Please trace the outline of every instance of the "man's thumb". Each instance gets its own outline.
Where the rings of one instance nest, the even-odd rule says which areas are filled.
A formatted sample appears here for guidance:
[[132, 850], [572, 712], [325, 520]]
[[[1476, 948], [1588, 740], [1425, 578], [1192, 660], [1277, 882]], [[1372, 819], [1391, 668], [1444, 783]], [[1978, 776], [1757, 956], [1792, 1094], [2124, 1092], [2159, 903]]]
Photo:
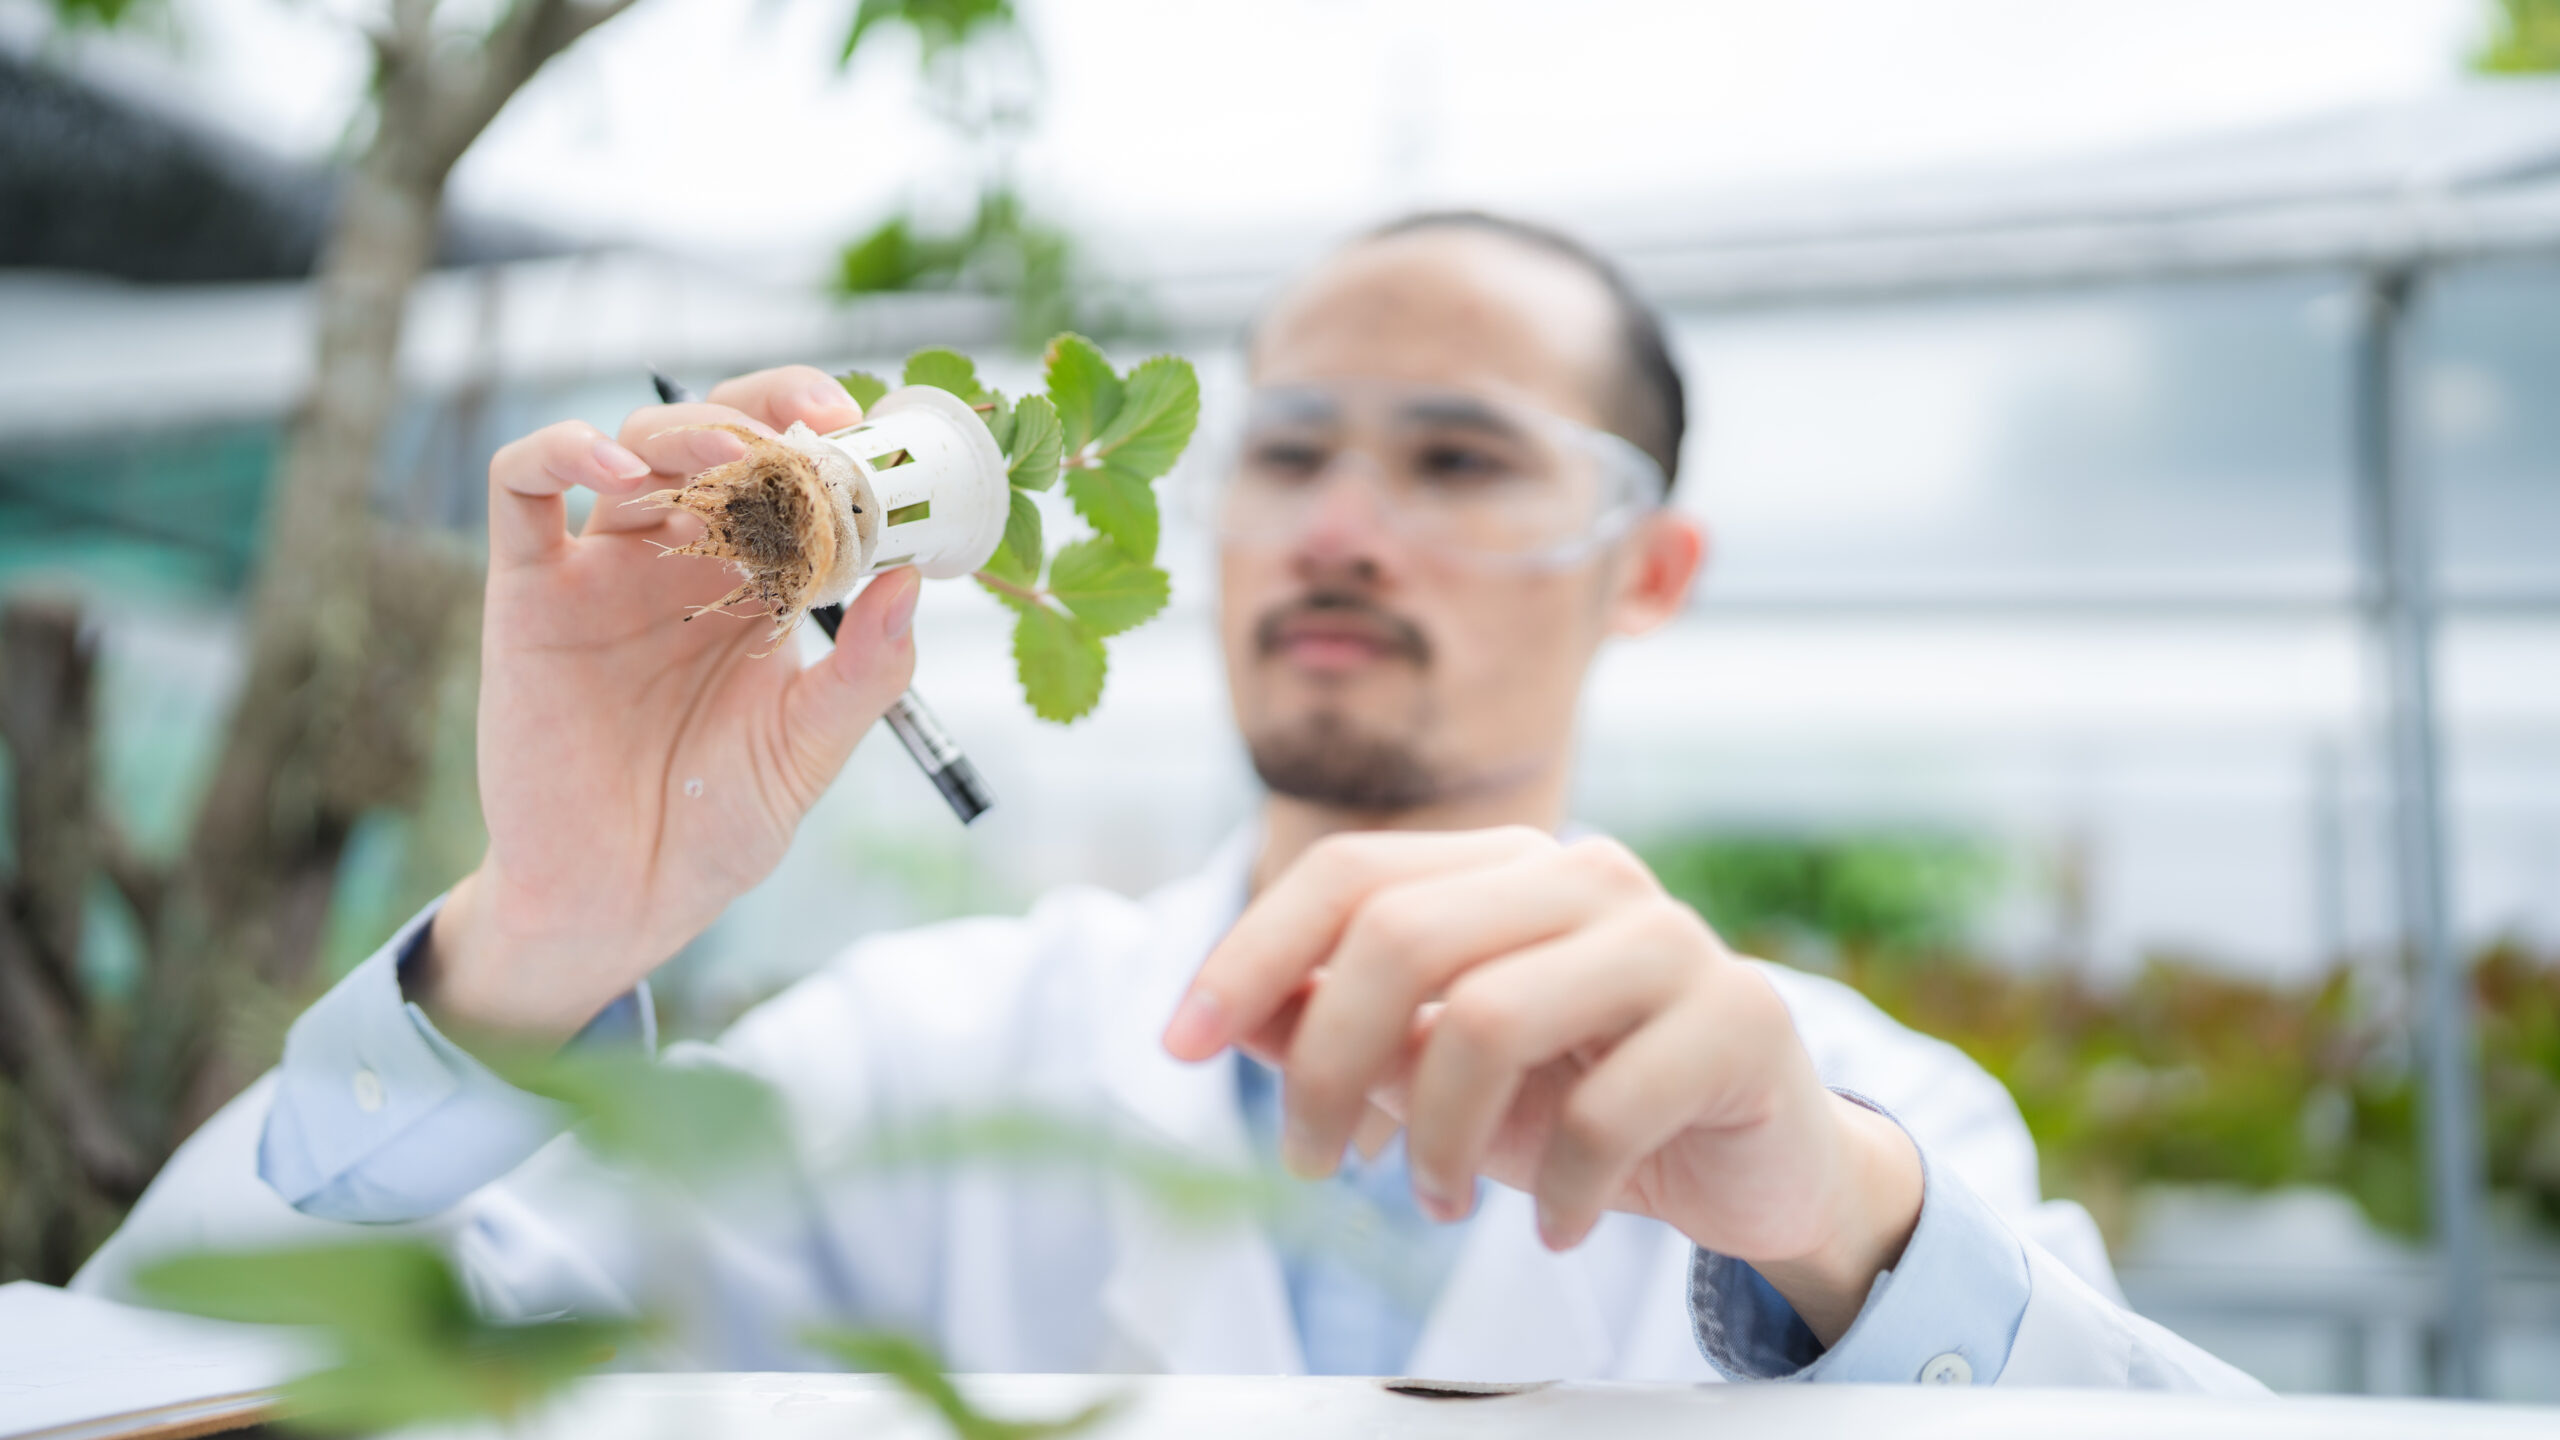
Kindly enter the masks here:
[[875, 578], [848, 606], [831, 654], [799, 672], [784, 699], [785, 723], [794, 750], [814, 788], [828, 784], [861, 737], [908, 685], [915, 659], [911, 627], [923, 580], [912, 568], [901, 567]]

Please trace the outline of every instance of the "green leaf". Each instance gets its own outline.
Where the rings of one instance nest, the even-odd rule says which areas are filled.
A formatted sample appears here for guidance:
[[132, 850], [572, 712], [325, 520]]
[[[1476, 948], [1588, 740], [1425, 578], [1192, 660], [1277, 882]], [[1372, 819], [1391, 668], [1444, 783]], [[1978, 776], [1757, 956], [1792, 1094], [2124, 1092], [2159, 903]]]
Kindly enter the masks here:
[[985, 568], [992, 573], [1025, 586], [1036, 585], [1045, 551], [1042, 517], [1037, 507], [1027, 494], [1017, 490], [1010, 493], [1010, 507], [1003, 540]]
[[1199, 392], [1196, 374], [1189, 362], [1173, 356], [1158, 356], [1139, 364], [1126, 377], [1122, 407], [1098, 439], [1096, 451], [1109, 466], [1138, 479], [1151, 481], [1169, 471], [1188, 443], [1198, 420]]
[[855, 1371], [885, 1375], [935, 1411], [959, 1440], [1047, 1440], [1093, 1426], [1119, 1408], [1119, 1398], [1106, 1399], [1052, 1421], [1013, 1421], [987, 1416], [972, 1405], [952, 1381], [938, 1356], [924, 1344], [896, 1332], [822, 1330], [805, 1337], [814, 1347], [830, 1352]]
[[1115, 635], [1144, 622], [1162, 610], [1169, 598], [1169, 576], [1163, 570], [1135, 560], [1113, 542], [1096, 537], [1063, 547], [1052, 563], [1048, 588], [1051, 594], [1099, 636]]
[[850, 371], [837, 377], [843, 388], [867, 413], [886, 393], [889, 385], [878, 377], [863, 371]]
[[370, 1433], [428, 1423], [481, 1419], [510, 1420], [612, 1358], [617, 1347], [638, 1333], [638, 1327], [625, 1322], [554, 1321], [522, 1326], [475, 1325], [469, 1332], [441, 1345], [391, 1347], [347, 1346], [342, 1364], [294, 1380], [284, 1390], [284, 1416], [293, 1427], [334, 1435]]
[[1063, 435], [1058, 411], [1049, 398], [1038, 395], [1026, 395], [1015, 408], [1011, 443], [1004, 447], [1009, 458], [1009, 483], [1020, 489], [1045, 490], [1057, 482], [1063, 449]]
[[1151, 483], [1107, 465], [1099, 468], [1070, 467], [1066, 473], [1066, 488], [1078, 514], [1137, 561], [1152, 563], [1158, 539], [1159, 517], [1157, 502]]
[[1000, 452], [1010, 452], [1015, 426], [1014, 411], [1003, 392], [990, 389], [984, 392], [982, 403], [991, 407], [980, 412]]
[[297, 1378], [284, 1389], [284, 1412], [292, 1425], [335, 1433], [368, 1433], [426, 1422], [511, 1417], [610, 1358], [615, 1347], [638, 1333], [637, 1325], [620, 1321], [564, 1321], [525, 1326], [493, 1326], [475, 1315], [448, 1260], [435, 1248], [412, 1238], [179, 1256], [150, 1266], [137, 1277], [145, 1295], [173, 1308], [223, 1319], [316, 1327], [336, 1351], [336, 1365]]
[[1013, 653], [1026, 699], [1038, 717], [1065, 724], [1088, 714], [1099, 701], [1108, 665], [1101, 637], [1080, 622], [1048, 606], [1002, 596], [1019, 614], [1013, 638]]
[[1063, 428], [1065, 449], [1071, 456], [1079, 453], [1114, 421], [1123, 403], [1122, 382], [1098, 349], [1084, 338], [1070, 333], [1056, 336], [1049, 344], [1044, 361], [1048, 397], [1056, 407]]
[[563, 1053], [528, 1073], [505, 1075], [519, 1087], [560, 1102], [574, 1112], [583, 1140], [600, 1153], [685, 1184], [733, 1183], [760, 1170], [769, 1174], [784, 1163], [789, 1148], [778, 1098], [763, 1080], [714, 1064], [665, 1064], [640, 1055]]
[[913, 289], [928, 265], [905, 216], [894, 216], [879, 225], [867, 235], [847, 246], [839, 258], [836, 291], [847, 296]]
[[908, 359], [902, 383], [910, 386], [925, 385], [943, 389], [974, 405], [984, 398], [986, 392], [977, 377], [973, 362], [964, 354], [945, 348], [936, 347], [918, 351]]
[[916, 33], [927, 63], [948, 50], [964, 45], [980, 32], [1009, 29], [1019, 24], [1011, 0], [863, 0], [841, 48], [838, 65], [848, 65], [868, 35], [884, 24], [902, 22]]
[[163, 1306], [209, 1317], [264, 1324], [313, 1325], [370, 1337], [418, 1336], [454, 1331], [471, 1324], [471, 1309], [443, 1254], [424, 1242], [405, 1239], [181, 1255], [149, 1266], [136, 1277], [142, 1292]]

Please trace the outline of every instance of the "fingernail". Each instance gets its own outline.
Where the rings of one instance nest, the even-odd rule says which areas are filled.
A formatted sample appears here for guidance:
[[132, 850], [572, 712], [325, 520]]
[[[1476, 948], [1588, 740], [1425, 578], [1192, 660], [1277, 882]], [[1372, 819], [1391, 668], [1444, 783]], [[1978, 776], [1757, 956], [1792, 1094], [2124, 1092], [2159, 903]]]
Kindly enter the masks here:
[[1536, 1224], [1541, 1243], [1551, 1251], [1561, 1252], [1569, 1248], [1571, 1243], [1561, 1227], [1561, 1221], [1544, 1201], [1539, 1201], [1536, 1208]]
[[592, 455], [596, 463], [615, 479], [625, 481], [636, 480], [651, 473], [652, 468], [645, 460], [610, 438], [599, 438], [592, 447]]
[[904, 584], [904, 592], [893, 597], [882, 619], [881, 627], [884, 638], [895, 641], [907, 636], [911, 628], [921, 590], [920, 578], [897, 582]]
[[1221, 1037], [1222, 1008], [1214, 994], [1204, 991], [1193, 991], [1184, 998], [1169, 1022], [1164, 1035], [1164, 1047], [1178, 1055], [1189, 1056], [1202, 1054], [1213, 1049]]
[[808, 384], [799, 395], [799, 407], [807, 415], [832, 414], [839, 411], [858, 410], [858, 406], [840, 383], [832, 380], [822, 380]]

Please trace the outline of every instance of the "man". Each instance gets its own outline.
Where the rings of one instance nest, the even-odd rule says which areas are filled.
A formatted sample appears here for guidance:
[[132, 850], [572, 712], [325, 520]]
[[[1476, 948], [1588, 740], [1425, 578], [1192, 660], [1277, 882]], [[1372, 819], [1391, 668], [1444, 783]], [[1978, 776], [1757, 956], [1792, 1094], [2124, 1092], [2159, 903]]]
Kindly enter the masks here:
[[[1562, 237], [1481, 215], [1408, 220], [1350, 245], [1280, 299], [1251, 340], [1252, 418], [1222, 507], [1220, 621], [1235, 714], [1268, 793], [1258, 823], [1194, 877], [1140, 902], [1069, 887], [1017, 920], [972, 920], [871, 939], [740, 1022], [716, 1053], [782, 1090], [807, 1178], [806, 1195], [743, 1197], [704, 1222], [697, 1362], [741, 1369], [801, 1363], [793, 1337], [815, 1321], [856, 1316], [928, 1329], [962, 1369], [1407, 1372], [1455, 1379], [1744, 1378], [2255, 1388], [2246, 1377], [2121, 1308], [2085, 1213], [2037, 1201], [2032, 1146], [2006, 1094], [1952, 1049], [1904, 1031], [1836, 984], [1737, 959], [1621, 846], [1562, 833], [1579, 686], [1600, 645], [1675, 616], [1703, 558], [1701, 530], [1664, 504], [1685, 408], [1656, 320], [1608, 266]], [[857, 411], [822, 373], [794, 367], [727, 382], [708, 403], [637, 411], [615, 441], [570, 423], [519, 440], [494, 459], [480, 758], [491, 847], [483, 865], [297, 1023], [282, 1066], [193, 1140], [82, 1281], [109, 1290], [158, 1247], [418, 1219], [448, 1237], [489, 1309], [519, 1315], [628, 1306], [654, 1260], [583, 1153], [444, 1034], [492, 1029], [603, 1044], [632, 1027], [635, 986], [777, 863], [799, 820], [910, 674], [914, 577], [886, 575], [856, 600], [829, 659], [756, 658], [758, 628], [672, 623], [730, 583], [713, 567], [658, 557], [688, 521], [612, 503], [734, 456], [736, 441], [686, 424], [842, 427]], [[870, 1129], [918, 1116], [1029, 1103], [1091, 1115], [1227, 1164], [1273, 1146], [1297, 1174], [1366, 1196], [1409, 1273], [1389, 1286], [1324, 1254], [1284, 1254], [1250, 1225], [1205, 1233], [1171, 1226], [1104, 1181], [1034, 1187], [965, 1174], [899, 1185], [845, 1181], [838, 1159]], [[602, 497], [582, 536], [564, 533], [561, 493], [584, 484]]]

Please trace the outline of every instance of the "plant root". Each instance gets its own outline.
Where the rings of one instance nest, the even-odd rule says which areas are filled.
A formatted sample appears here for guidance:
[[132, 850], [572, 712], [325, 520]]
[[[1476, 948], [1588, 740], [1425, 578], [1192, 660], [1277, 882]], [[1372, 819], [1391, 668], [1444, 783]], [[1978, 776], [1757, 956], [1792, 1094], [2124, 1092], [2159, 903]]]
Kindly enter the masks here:
[[741, 578], [739, 584], [716, 602], [693, 608], [686, 618], [743, 604], [760, 607], [773, 618], [768, 643], [780, 642], [813, 607], [841, 599], [860, 570], [860, 544], [854, 518], [860, 508], [852, 499], [850, 464], [819, 448], [824, 444], [799, 425], [778, 441], [733, 425], [680, 426], [682, 430], [719, 430], [740, 440], [748, 451], [742, 458], [700, 473], [682, 487], [657, 491], [626, 503], [689, 511], [704, 520], [704, 533], [687, 545], [665, 549], [664, 554], [700, 556], [726, 561]]

